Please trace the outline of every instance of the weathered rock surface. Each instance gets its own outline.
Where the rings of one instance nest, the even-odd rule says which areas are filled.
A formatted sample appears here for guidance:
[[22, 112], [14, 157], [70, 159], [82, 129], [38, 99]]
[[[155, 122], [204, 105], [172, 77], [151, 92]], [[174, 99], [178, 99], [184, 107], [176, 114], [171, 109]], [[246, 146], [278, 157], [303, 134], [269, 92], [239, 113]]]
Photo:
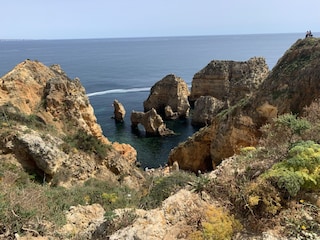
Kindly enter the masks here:
[[[270, 74], [266, 78], [267, 70], [263, 59], [256, 58], [243, 63], [238, 63], [237, 71], [233, 72], [234, 67], [232, 62], [212, 62], [195, 76], [191, 93], [191, 98], [195, 99], [203, 95], [209, 95], [209, 93], [219, 99], [230, 99], [230, 107], [222, 111], [214, 118], [211, 130], [211, 134], [206, 134], [203, 140], [199, 139], [196, 134], [180, 145], [172, 150], [168, 159], [169, 165], [176, 161], [181, 168], [196, 171], [195, 166], [193, 162], [210, 162], [217, 163], [222, 160], [233, 155], [238, 152], [240, 148], [248, 146], [255, 146], [258, 142], [261, 135], [260, 128], [262, 125], [270, 121], [279, 114], [288, 113], [302, 113], [305, 106], [309, 106], [312, 102], [320, 97], [320, 83], [319, 79], [320, 59], [318, 52], [320, 51], [320, 39], [312, 38], [299, 40], [290, 48], [278, 62]], [[196, 157], [189, 156], [202, 141], [204, 145], [211, 141], [210, 152], [203, 153]], [[231, 83], [235, 80], [241, 81], [245, 75], [249, 83], [244, 86], [253, 86], [250, 95], [244, 98], [243, 93], [248, 94], [248, 87], [243, 92], [238, 84], [230, 86], [238, 82]], [[238, 97], [234, 96], [238, 85], [240, 100], [235, 102]], [[240, 66], [245, 66], [246, 71], [242, 72]], [[259, 86], [258, 90], [252, 90]], [[209, 140], [207, 136], [211, 136]]]
[[92, 239], [92, 235], [96, 230], [104, 221], [104, 217], [105, 211], [101, 205], [97, 204], [92, 205], [84, 206], [79, 205], [70, 207], [70, 208], [66, 214], [66, 220], [68, 222], [64, 225], [60, 231], [60, 234], [67, 236], [71, 234], [75, 237], [81, 239]]
[[267, 103], [277, 109], [278, 114], [289, 113], [287, 112], [297, 113], [301, 113], [304, 107], [309, 105], [320, 96], [320, 86], [319, 75], [320, 58], [318, 53], [320, 50], [320, 38], [307, 38], [297, 40], [285, 53], [279, 60], [266, 80], [262, 84], [256, 93], [252, 101], [253, 107], [257, 108]]
[[200, 222], [204, 215], [205, 210], [209, 207], [213, 205], [201, 199], [199, 195], [186, 190], [180, 190], [179, 192], [165, 200], [160, 208], [148, 211], [140, 210], [135, 210], [138, 217], [132, 225], [122, 229], [113, 234], [110, 238], [112, 240], [124, 239], [129, 240], [140, 239], [161, 240], [188, 239], [188, 236], [192, 234], [196, 229], [197, 220]]
[[59, 147], [63, 141], [57, 137], [53, 137], [48, 134], [43, 137], [39, 135], [39, 133], [26, 127], [21, 127], [18, 133], [15, 137], [12, 151], [13, 151], [25, 158], [24, 163], [28, 163], [32, 165], [35, 164], [37, 168], [41, 170], [50, 177], [52, 177], [63, 163], [69, 158]]
[[170, 135], [174, 134], [174, 132], [166, 127], [166, 125], [163, 120], [161, 116], [159, 114], [158, 115], [156, 110], [152, 108], [152, 109], [145, 113], [143, 112], [139, 112], [133, 111], [131, 114], [131, 119], [132, 127], [137, 129], [138, 125], [138, 124], [142, 124], [144, 127], [147, 134], [156, 136], [157, 135], [161, 136]]
[[213, 60], [204, 68], [194, 75], [192, 82], [192, 86], [189, 99], [192, 102], [196, 101], [200, 96], [212, 96], [220, 100], [229, 100], [231, 105], [232, 104], [255, 91], [267, 76], [269, 72], [269, 69], [264, 58], [259, 57], [255, 57], [243, 62], [231, 61], [225, 61]]
[[113, 104], [114, 108], [114, 116], [115, 120], [119, 122], [123, 122], [126, 112], [125, 108], [124, 107], [118, 100], [114, 100]]
[[211, 96], [202, 96], [198, 98], [194, 104], [194, 109], [192, 117], [192, 125], [199, 126], [203, 126], [210, 125], [212, 122], [216, 114], [222, 110], [225, 106], [225, 103]]
[[179, 168], [196, 172], [201, 171], [208, 171], [213, 169], [213, 165], [212, 160], [210, 153], [210, 148], [213, 137], [215, 133], [211, 126], [201, 129], [192, 136], [188, 138], [185, 142], [181, 143], [170, 151], [168, 159], [168, 164], [172, 166], [175, 162], [179, 164]]
[[[109, 144], [110, 142], [103, 136], [101, 128], [98, 124], [92, 107], [89, 102], [88, 98], [85, 93], [85, 90], [78, 79], [70, 80], [58, 64], [48, 67], [37, 61], [26, 60], [19, 64], [12, 70], [5, 75], [0, 80], [0, 105], [9, 102], [21, 112], [27, 114], [34, 114], [43, 119], [45, 123], [53, 125], [62, 132], [70, 128], [70, 124], [81, 128], [96, 137]], [[66, 125], [67, 121], [69, 125]]]
[[173, 120], [178, 118], [179, 117], [178, 113], [173, 111], [171, 107], [171, 105], [170, 107], [169, 105], [165, 107], [165, 118], [167, 119], [171, 119]]
[[[127, 171], [127, 175], [133, 179], [139, 174], [137, 169], [133, 168], [137, 155], [136, 149], [127, 144], [122, 146], [118, 143], [113, 144], [104, 136], [95, 116], [94, 111], [79, 79], [70, 80], [58, 64], [48, 67], [37, 61], [27, 60], [19, 64], [0, 79], [0, 99], [1, 117], [8, 121], [13, 120], [23, 120], [25, 124], [35, 122], [40, 125], [38, 133], [27, 127], [15, 126], [15, 129], [8, 129], [8, 135], [0, 139], [0, 151], [10, 158], [14, 158], [24, 166], [33, 169], [41, 175], [45, 173], [47, 181], [52, 178], [52, 184], [57, 185], [69, 186], [76, 183], [80, 183], [91, 177], [101, 178], [116, 182], [117, 175], [108, 168], [111, 161], [114, 169], [121, 169]], [[97, 139], [106, 146], [107, 154], [106, 158], [99, 162], [95, 160], [94, 153], [87, 153], [73, 149], [69, 149], [67, 154], [62, 150], [65, 136], [73, 136], [78, 132], [83, 132]], [[132, 183], [136, 183], [137, 177]]]
[[180, 117], [185, 117], [189, 115], [190, 106], [188, 101], [189, 91], [188, 87], [186, 83], [183, 79], [172, 74], [165, 77], [161, 80], [156, 83], [151, 89], [148, 99], [144, 101], [144, 111], [146, 112], [154, 108], [160, 115], [165, 116], [165, 111], [165, 107], [170, 106], [172, 110], [175, 114], [166, 116], [166, 117], [170, 118], [171, 117], [176, 118], [176, 114]]

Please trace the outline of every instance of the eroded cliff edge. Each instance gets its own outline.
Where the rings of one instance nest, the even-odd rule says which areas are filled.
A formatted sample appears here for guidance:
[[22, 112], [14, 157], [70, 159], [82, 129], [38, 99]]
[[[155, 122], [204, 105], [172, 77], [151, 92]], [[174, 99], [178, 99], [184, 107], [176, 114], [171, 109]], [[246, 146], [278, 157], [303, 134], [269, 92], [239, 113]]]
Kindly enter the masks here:
[[[245, 75], [258, 75], [256, 89], [244, 87], [246, 94], [240, 94], [236, 87], [230, 88], [232, 81], [228, 81], [233, 68], [226, 68], [226, 66], [235, 65], [240, 69], [241, 64], [232, 64], [224, 65], [215, 61], [211, 62], [207, 67], [195, 75], [190, 98], [194, 100], [201, 95], [201, 89], [206, 89], [205, 95], [209, 95], [226, 101], [225, 107], [221, 109], [213, 118], [212, 123], [202, 129], [189, 139], [172, 150], [169, 156], [169, 165], [177, 161], [182, 169], [188, 169], [197, 172], [198, 170], [205, 171], [210, 171], [224, 159], [238, 153], [241, 148], [248, 146], [257, 146], [261, 134], [260, 127], [269, 122], [276, 116], [286, 113], [302, 114], [304, 108], [320, 97], [319, 64], [320, 40], [316, 38], [308, 38], [299, 40], [288, 49], [270, 73], [260, 69], [254, 70], [248, 67], [248, 63], [244, 66], [250, 70], [243, 72], [237, 70], [236, 79], [240, 79], [240, 76], [244, 76], [241, 81], [245, 80]], [[257, 58], [253, 58], [256, 62], [250, 66], [257, 65]], [[234, 81], [235, 86], [239, 86], [239, 81]], [[203, 81], [207, 82], [201, 87]]]
[[126, 175], [130, 179], [127, 183], [136, 183], [137, 178], [143, 178], [137, 168], [131, 168], [135, 163], [137, 154], [135, 149], [127, 144], [112, 143], [104, 136], [95, 116], [94, 111], [79, 79], [70, 79], [58, 64], [48, 67], [38, 61], [24, 60], [0, 79], [0, 103], [2, 123], [6, 125], [1, 127], [1, 158], [19, 162], [26, 170], [36, 172], [47, 181], [52, 181], [58, 185], [68, 185], [82, 182], [91, 177], [105, 178], [116, 182], [118, 177]]

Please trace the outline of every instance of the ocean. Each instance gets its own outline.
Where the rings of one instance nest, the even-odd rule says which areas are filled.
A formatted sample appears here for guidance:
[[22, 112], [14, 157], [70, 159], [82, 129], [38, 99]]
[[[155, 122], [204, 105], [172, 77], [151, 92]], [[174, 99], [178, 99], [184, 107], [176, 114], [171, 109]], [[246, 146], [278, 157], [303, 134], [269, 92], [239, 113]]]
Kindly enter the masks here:
[[[167, 126], [176, 132], [175, 136], [161, 137], [146, 137], [142, 126], [137, 133], [131, 130], [130, 114], [132, 110], [143, 111], [143, 101], [147, 99], [151, 87], [165, 76], [172, 73], [184, 79], [190, 87], [194, 74], [203, 68], [212, 60], [226, 60], [245, 61], [252, 57], [264, 57], [271, 70], [278, 60], [293, 43], [300, 38], [304, 38], [304, 33], [274, 34], [207, 36], [173, 37], [127, 38], [60, 40], [0, 40], [0, 77], [9, 71], [16, 65], [26, 59], [37, 60], [49, 66], [58, 63], [70, 78], [78, 77], [85, 88], [105, 136], [112, 141], [131, 144], [138, 151], [138, 160], [142, 166], [151, 168], [165, 165], [171, 149], [192, 135], [197, 129], [191, 126], [191, 119], [171, 121], [166, 122]], [[116, 123], [112, 118], [114, 110], [112, 104], [115, 99], [119, 100], [124, 106], [127, 112], [124, 123]]]

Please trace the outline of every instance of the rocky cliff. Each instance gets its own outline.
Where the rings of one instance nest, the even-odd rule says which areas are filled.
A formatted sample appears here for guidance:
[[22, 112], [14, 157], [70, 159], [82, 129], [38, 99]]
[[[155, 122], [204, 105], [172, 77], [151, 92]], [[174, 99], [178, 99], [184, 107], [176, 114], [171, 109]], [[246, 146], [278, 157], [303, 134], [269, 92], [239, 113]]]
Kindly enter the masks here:
[[[319, 78], [320, 40], [315, 38], [306, 38], [308, 39], [299, 40], [289, 48], [278, 62], [269, 75], [263, 59], [255, 58], [243, 63], [225, 62], [221, 62], [213, 61], [205, 68], [195, 75], [190, 98], [195, 99], [202, 95], [213, 95], [218, 98], [228, 100], [230, 103], [229, 107], [222, 110], [216, 115], [212, 121], [212, 126], [203, 130], [208, 132], [206, 136], [212, 136], [210, 142], [210, 152], [204, 153], [200, 155], [190, 154], [193, 148], [199, 145], [199, 138], [196, 134], [189, 139], [172, 150], [169, 156], [169, 164], [177, 161], [181, 169], [190, 169], [194, 171], [199, 170], [191, 166], [203, 166], [213, 162], [213, 167], [224, 159], [238, 153], [240, 148], [247, 146], [253, 146], [257, 144], [261, 135], [260, 128], [262, 125], [270, 121], [279, 114], [288, 113], [294, 113], [301, 114], [304, 107], [308, 106], [315, 100], [319, 98], [320, 93]], [[243, 91], [236, 87], [239, 79], [243, 79], [243, 76], [251, 77], [252, 84], [246, 85]], [[246, 65], [247, 71], [235, 71], [232, 69], [239, 69], [241, 65]], [[207, 144], [208, 140], [205, 136], [203, 143]], [[188, 155], [188, 163], [184, 160], [186, 155]], [[235, 89], [238, 89], [239, 94], [237, 97]], [[232, 86], [233, 78], [235, 84]]]
[[[68, 178], [60, 179], [56, 178], [55, 184], [62, 184], [67, 185], [72, 182], [83, 181], [93, 176], [105, 177], [116, 180], [117, 171], [131, 172], [132, 166], [136, 160], [136, 150], [128, 144], [111, 143], [103, 134], [95, 116], [94, 111], [79, 79], [70, 79], [58, 64], [48, 67], [37, 61], [26, 60], [0, 78], [0, 97], [1, 119], [6, 122], [8, 132], [4, 132], [4, 128], [1, 128], [1, 148], [5, 155], [13, 157], [25, 167], [37, 172], [49, 181], [56, 175], [68, 171]], [[75, 142], [83, 149], [92, 149], [93, 154], [73, 150]], [[98, 155], [104, 159], [99, 165], [95, 159]], [[83, 174], [74, 174], [80, 170]], [[102, 154], [98, 154], [101, 149]]]
[[[161, 80], [156, 83], [151, 89], [148, 99], [144, 101], [144, 111], [146, 112], [154, 108], [160, 115], [164, 116], [169, 119], [173, 118], [182, 117], [188, 117], [189, 113], [190, 106], [188, 101], [189, 91], [188, 87], [186, 83], [183, 79], [172, 74], [169, 74]], [[170, 111], [165, 111], [166, 107], [170, 107]], [[164, 114], [167, 112], [172, 112], [169, 114]]]
[[[173, 172], [167, 172], [168, 168], [148, 172], [150, 181], [143, 181], [144, 177], [133, 165], [135, 154], [128, 145], [110, 142], [94, 130], [94, 123], [87, 123], [93, 116], [86, 117], [75, 111], [82, 109], [86, 114], [89, 102], [84, 93], [79, 81], [67, 79], [57, 65], [49, 68], [38, 62], [27, 61], [19, 65], [1, 80], [0, 111], [0, 239], [205, 239], [263, 240], [318, 239], [320, 234], [319, 161], [320, 145], [314, 142], [319, 142], [320, 107], [318, 90], [320, 39], [311, 38], [297, 41], [284, 55], [256, 92], [229, 106], [224, 104], [210, 124], [171, 151], [169, 162], [175, 166]], [[305, 110], [306, 119], [284, 118], [284, 128], [277, 128], [277, 117], [279, 113], [294, 112], [300, 115]], [[314, 124], [303, 134], [290, 132], [290, 123], [299, 123], [298, 130], [307, 126], [307, 120]], [[260, 138], [263, 123], [271, 123], [263, 126], [269, 132], [269, 138]], [[68, 189], [50, 187], [46, 183], [68, 186]], [[269, 144], [253, 147], [260, 140], [269, 141]], [[179, 170], [179, 168], [196, 171], [197, 175]], [[294, 190], [297, 195], [288, 195], [287, 189]], [[244, 146], [252, 146], [243, 149], [239, 155], [234, 155]], [[41, 177], [40, 181], [34, 179], [34, 173]], [[200, 175], [198, 170], [210, 172]], [[30, 170], [31, 176], [22, 170]], [[77, 114], [75, 120], [71, 114]]]
[[308, 38], [304, 39], [301, 39], [295, 42], [278, 61], [278, 62], [268, 77], [261, 85], [251, 102], [253, 108], [257, 108], [267, 102], [277, 108], [279, 114], [290, 112], [300, 114], [305, 106], [309, 106], [315, 99], [319, 98], [320, 80], [319, 68], [320, 64], [320, 42], [319, 38]]
[[205, 67], [193, 76], [191, 92], [189, 98], [191, 102], [195, 101], [201, 96], [212, 96], [220, 100], [229, 100], [232, 105], [247, 95], [249, 95], [256, 90], [269, 73], [269, 69], [264, 58], [259, 57], [255, 57], [243, 62], [233, 61], [227, 61], [213, 60]]

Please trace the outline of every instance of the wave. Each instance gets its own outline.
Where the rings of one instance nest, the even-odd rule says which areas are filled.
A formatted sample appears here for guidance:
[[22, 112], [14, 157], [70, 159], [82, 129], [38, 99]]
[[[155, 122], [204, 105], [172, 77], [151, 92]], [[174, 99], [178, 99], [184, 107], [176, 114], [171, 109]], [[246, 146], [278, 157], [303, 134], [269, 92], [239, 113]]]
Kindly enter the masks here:
[[143, 92], [150, 91], [150, 87], [146, 87], [142, 88], [138, 88], [124, 89], [113, 89], [109, 90], [101, 91], [90, 93], [87, 94], [88, 97], [101, 95], [117, 93], [124, 93], [139, 92]]

